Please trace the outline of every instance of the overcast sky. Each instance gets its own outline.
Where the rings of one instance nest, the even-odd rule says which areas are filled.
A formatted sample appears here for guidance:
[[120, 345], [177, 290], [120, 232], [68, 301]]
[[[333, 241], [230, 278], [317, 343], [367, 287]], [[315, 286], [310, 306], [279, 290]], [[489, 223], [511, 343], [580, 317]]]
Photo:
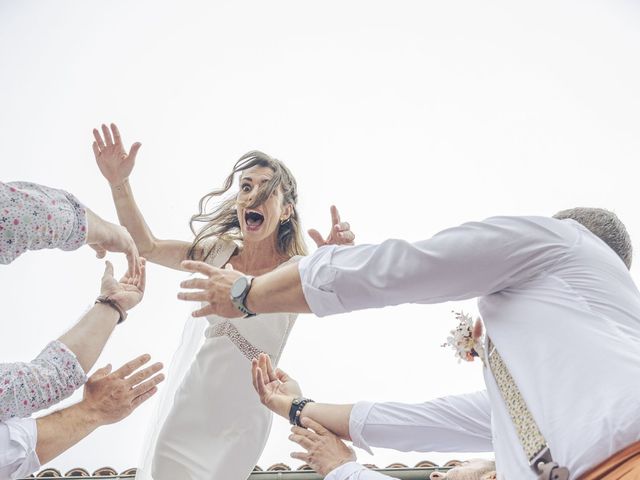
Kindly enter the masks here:
[[[28, 180], [67, 189], [105, 218], [116, 221], [109, 191], [93, 160], [91, 129], [103, 122], [117, 122], [126, 143], [143, 142], [131, 182], [142, 212], [157, 237], [191, 240], [188, 222], [201, 196], [220, 185], [235, 161], [248, 150], [260, 149], [286, 162], [298, 179], [302, 219], [306, 228], [329, 229], [329, 206], [335, 202], [362, 244], [393, 237], [418, 241], [446, 227], [495, 215], [547, 215], [572, 206], [602, 206], [617, 212], [635, 239], [640, 238], [637, 169], [640, 151], [640, 6], [632, 0], [447, 1], [201, 1], [0, 1], [0, 153], [3, 181]], [[415, 402], [483, 388], [480, 364], [457, 364], [452, 351], [439, 348], [455, 324], [451, 308], [477, 312], [474, 301], [430, 306], [405, 306], [318, 319], [310, 315], [300, 316], [284, 351], [280, 366], [299, 380], [305, 394], [319, 401], [395, 400]], [[28, 360], [75, 322], [97, 295], [103, 265], [88, 247], [72, 253], [48, 251], [27, 254], [0, 271], [3, 310], [0, 361]], [[117, 329], [96, 366], [118, 365], [145, 351], [168, 364], [191, 307], [175, 299], [182, 273], [150, 265], [146, 298]], [[123, 422], [103, 428], [50, 464], [57, 468], [114, 466], [118, 471], [136, 465], [153, 403], [149, 402]], [[468, 453], [401, 453], [377, 449], [374, 458], [359, 450], [359, 459], [384, 467], [395, 460], [411, 465], [424, 459], [440, 462], [471, 457]], [[289, 458], [288, 423], [278, 417], [259, 465], [265, 468], [280, 461], [296, 467], [301, 463]], [[125, 259], [111, 255], [118, 271], [124, 271]]]

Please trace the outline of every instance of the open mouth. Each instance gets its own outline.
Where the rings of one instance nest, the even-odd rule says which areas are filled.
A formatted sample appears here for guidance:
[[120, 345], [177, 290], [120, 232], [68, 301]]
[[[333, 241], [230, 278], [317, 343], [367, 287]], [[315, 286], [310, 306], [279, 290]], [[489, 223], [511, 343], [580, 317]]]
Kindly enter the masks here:
[[264, 221], [264, 216], [258, 212], [254, 211], [245, 211], [245, 221], [247, 225], [250, 229], [256, 229], [260, 227]]

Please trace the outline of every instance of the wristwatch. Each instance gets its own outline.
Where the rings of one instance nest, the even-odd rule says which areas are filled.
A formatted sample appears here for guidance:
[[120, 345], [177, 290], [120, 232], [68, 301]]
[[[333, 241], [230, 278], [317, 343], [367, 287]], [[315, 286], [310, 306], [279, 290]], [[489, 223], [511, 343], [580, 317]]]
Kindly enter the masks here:
[[253, 276], [247, 276], [243, 275], [236, 280], [231, 287], [230, 296], [233, 305], [245, 315], [245, 318], [257, 315], [246, 307], [245, 301], [251, 287], [252, 282], [254, 278]]
[[307, 403], [314, 403], [314, 401], [308, 398], [295, 398], [292, 402], [289, 413], [289, 420], [291, 425], [295, 425], [301, 427], [303, 427], [300, 422], [300, 416], [302, 411], [304, 407]]
[[105, 304], [110, 306], [118, 312], [120, 317], [117, 323], [119, 324], [123, 322], [127, 317], [127, 313], [118, 303], [118, 302], [112, 299], [106, 295], [101, 295], [96, 298], [95, 304], [100, 303]]

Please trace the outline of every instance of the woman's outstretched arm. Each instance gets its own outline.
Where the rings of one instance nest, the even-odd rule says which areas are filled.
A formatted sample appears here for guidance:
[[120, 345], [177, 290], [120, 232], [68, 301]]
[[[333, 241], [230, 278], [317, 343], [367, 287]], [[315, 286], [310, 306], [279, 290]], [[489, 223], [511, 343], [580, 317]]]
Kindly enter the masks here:
[[149, 261], [175, 269], [182, 270], [180, 263], [186, 259], [191, 244], [185, 241], [177, 240], [162, 240], [155, 237], [146, 222], [136, 203], [129, 180], [129, 176], [135, 164], [135, 159], [141, 144], [137, 142], [133, 144], [128, 153], [124, 147], [120, 134], [116, 125], [111, 123], [111, 130], [104, 123], [101, 128], [102, 132], [97, 129], [92, 130], [94, 135], [93, 150], [99, 169], [109, 183], [120, 224], [125, 226], [133, 238], [141, 254]]

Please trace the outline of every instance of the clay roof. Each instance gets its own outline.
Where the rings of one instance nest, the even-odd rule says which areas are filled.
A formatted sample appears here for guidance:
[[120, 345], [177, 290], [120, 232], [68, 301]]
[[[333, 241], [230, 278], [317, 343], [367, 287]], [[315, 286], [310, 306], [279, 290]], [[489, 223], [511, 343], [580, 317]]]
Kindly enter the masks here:
[[[130, 479], [135, 476], [136, 468], [130, 468], [120, 472], [110, 467], [102, 467], [92, 472], [84, 468], [76, 467], [64, 473], [57, 469], [53, 468], [47, 468], [27, 478], [78, 478], [76, 477], [101, 478], [118, 477], [122, 479]], [[460, 460], [450, 460], [441, 466], [428, 460], [424, 460], [412, 467], [399, 463], [394, 463], [385, 467], [379, 467], [368, 463], [366, 466], [373, 469], [385, 470], [392, 469], [403, 469], [418, 470], [427, 469], [431, 470], [436, 469], [441, 469], [445, 470], [449, 468], [460, 464]], [[254, 467], [254, 472], [280, 472], [295, 471], [300, 472], [313, 470], [306, 464], [294, 469], [283, 463], [278, 463], [264, 469], [258, 466]]]

